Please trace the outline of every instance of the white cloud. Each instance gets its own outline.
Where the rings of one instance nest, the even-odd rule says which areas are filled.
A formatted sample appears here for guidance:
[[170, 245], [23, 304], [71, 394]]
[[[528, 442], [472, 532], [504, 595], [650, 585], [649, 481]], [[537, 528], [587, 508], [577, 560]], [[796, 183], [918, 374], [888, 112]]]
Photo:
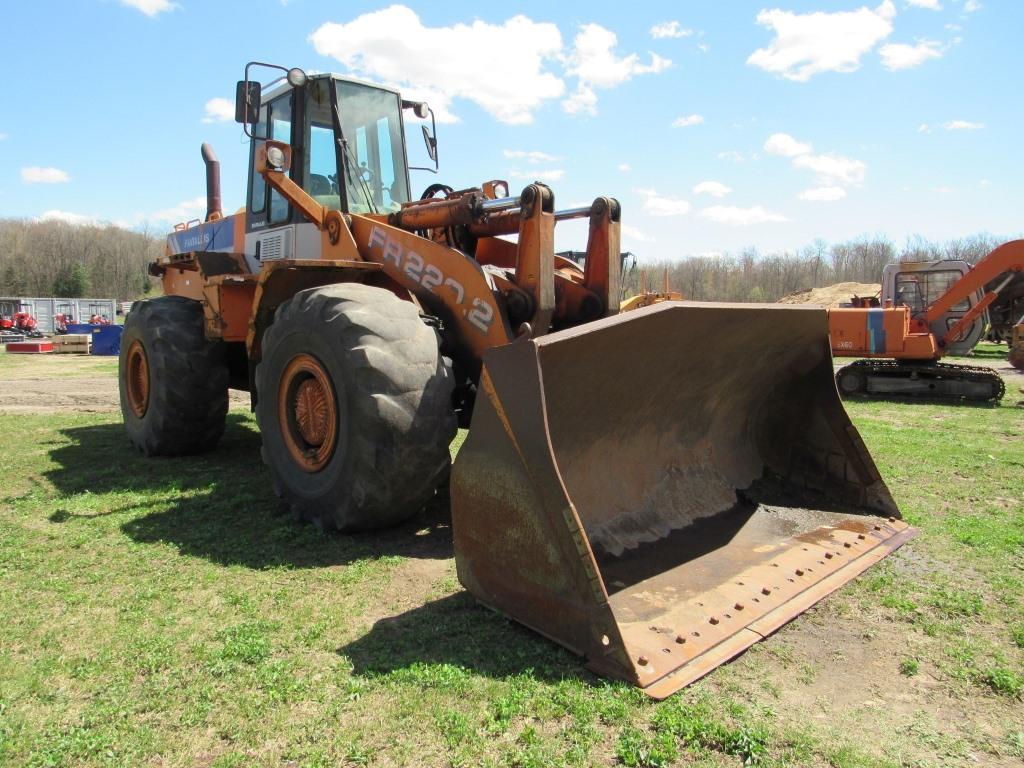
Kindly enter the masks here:
[[578, 77], [577, 90], [562, 102], [564, 110], [571, 114], [582, 112], [592, 115], [596, 114], [597, 95], [595, 89], [607, 89], [615, 87], [638, 75], [660, 73], [672, 65], [670, 60], [652, 53], [649, 65], [641, 63], [639, 55], [634, 53], [619, 58], [613, 51], [618, 42], [615, 33], [597, 24], [590, 23], [582, 26], [574, 41], [574, 51], [565, 59], [567, 75]]
[[21, 169], [20, 173], [22, 180], [26, 183], [42, 183], [46, 184], [65, 183], [70, 182], [70, 176], [66, 171], [51, 167], [26, 167]]
[[831, 13], [819, 12], [800, 14], [779, 9], [763, 10], [756, 16], [758, 24], [774, 31], [776, 35], [768, 47], [755, 50], [748, 58], [747, 63], [790, 80], [805, 82], [816, 74], [831, 71], [847, 73], [859, 69], [861, 57], [893, 32], [892, 21], [897, 11], [891, 0], [884, 0], [876, 9], [862, 7], [856, 10]]
[[503, 157], [510, 159], [523, 159], [532, 164], [553, 162], [559, 159], [554, 156], [538, 151], [510, 150], [507, 149], [503, 150]]
[[776, 133], [769, 137], [764, 146], [764, 150], [770, 154], [780, 155], [786, 157], [793, 157], [810, 153], [812, 149], [811, 145], [806, 143], [800, 142], [790, 135], [782, 133]]
[[703, 53], [708, 53], [711, 48], [709, 44], [705, 43], [698, 43], [697, 48]]
[[37, 221], [47, 221], [52, 220], [61, 221], [75, 226], [88, 225], [97, 225], [101, 223], [97, 217], [54, 209], [45, 212], [36, 218]]
[[983, 189], [988, 189], [991, 185], [991, 181], [987, 179], [983, 179], [979, 181], [979, 187]]
[[0, 141], [5, 140], [8, 138], [8, 134], [0, 132]]
[[972, 13], [982, 9], [982, 4], [976, 0], [967, 0], [964, 5], [964, 13]]
[[790, 158], [794, 166], [812, 171], [817, 174], [820, 186], [834, 186], [837, 182], [848, 186], [863, 183], [867, 168], [863, 162], [833, 154], [814, 154], [812, 145], [799, 141], [787, 134], [777, 133], [769, 137], [764, 146], [765, 152]]
[[692, 191], [694, 195], [705, 194], [718, 198], [724, 197], [733, 191], [729, 186], [717, 181], [703, 181], [694, 186]]
[[524, 171], [513, 170], [509, 172], [510, 177], [520, 179], [524, 179], [542, 181], [559, 181], [564, 175], [564, 170], [560, 169], [550, 169], [544, 170], [536, 169]]
[[797, 196], [800, 200], [816, 202], [827, 202], [836, 201], [845, 198], [847, 194], [846, 190], [840, 187], [833, 186], [808, 189], [802, 192]]
[[733, 226], [746, 226], [763, 223], [784, 222], [788, 220], [785, 216], [766, 210], [761, 206], [755, 206], [748, 208], [743, 208], [732, 206], [711, 206], [700, 211], [700, 216], [713, 222]]
[[879, 50], [883, 66], [892, 71], [914, 68], [930, 59], [942, 57], [943, 51], [940, 43], [936, 41], [921, 40], [916, 45], [902, 44], [889, 44], [882, 46]]
[[177, 205], [137, 217], [139, 219], [144, 221], [159, 222], [174, 224], [188, 221], [205, 215], [207, 202], [206, 197], [202, 196], [181, 202]]
[[836, 155], [816, 155], [810, 154], [798, 156], [792, 160], [795, 166], [811, 170], [817, 174], [822, 182], [832, 181], [850, 185], [863, 183], [867, 168], [863, 162]]
[[393, 5], [384, 9], [360, 15], [348, 23], [323, 23], [310, 37], [318, 54], [333, 57], [355, 75], [400, 87], [408, 97], [429, 100], [439, 122], [453, 122], [459, 119], [452, 111], [452, 101], [459, 98], [474, 102], [502, 123], [528, 124], [545, 101], [563, 96], [566, 84], [546, 68], [562, 54], [562, 38], [556, 24], [536, 22], [521, 14], [496, 25], [479, 20], [445, 27], [426, 27], [415, 12], [404, 5]]
[[643, 243], [655, 242], [655, 238], [637, 227], [627, 224], [621, 224], [620, 227], [623, 238], [626, 242], [633, 241]]
[[688, 37], [693, 35], [693, 29], [682, 28], [678, 21], [668, 21], [654, 25], [650, 30], [651, 37], [655, 39], [670, 38], [679, 38]]
[[626, 163], [622, 163], [617, 166], [617, 170], [621, 172], [627, 172], [631, 171], [631, 166]]
[[739, 152], [735, 150], [729, 150], [718, 153], [717, 158], [723, 160], [739, 164], [745, 162], [745, 157]]
[[960, 120], [955, 120], [945, 123], [943, 127], [948, 131], [971, 131], [983, 129], [985, 125], [984, 123]]
[[168, 0], [120, 0], [121, 4], [135, 9], [150, 17], [154, 17], [160, 13], [170, 11], [178, 7], [177, 4]]
[[703, 124], [704, 122], [704, 116], [697, 114], [692, 114], [688, 116], [682, 116], [674, 120], [672, 124], [673, 127], [686, 127]]
[[939, 0], [907, 0], [909, 6], [917, 7], [935, 11], [941, 11], [942, 7]]
[[931, 133], [931, 127], [927, 123], [923, 123], [918, 126], [917, 133]]
[[234, 120], [235, 114], [235, 104], [231, 100], [220, 97], [216, 97], [207, 101], [205, 105], [205, 110], [206, 114], [202, 121], [204, 123], [225, 122]]
[[643, 207], [644, 212], [652, 216], [660, 217], [686, 215], [692, 207], [689, 202], [681, 199], [664, 196], [652, 189], [638, 189], [634, 190], [644, 198]]

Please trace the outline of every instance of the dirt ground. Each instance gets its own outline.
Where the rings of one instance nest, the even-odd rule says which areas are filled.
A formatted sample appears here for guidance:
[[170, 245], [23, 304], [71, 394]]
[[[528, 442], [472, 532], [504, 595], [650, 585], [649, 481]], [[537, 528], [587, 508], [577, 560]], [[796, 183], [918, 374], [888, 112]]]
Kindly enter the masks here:
[[[116, 357], [101, 357], [82, 355], [19, 355], [0, 353], [0, 381], [5, 382], [0, 389], [0, 413], [44, 413], [68, 411], [82, 413], [115, 412], [119, 410], [119, 395], [116, 376], [118, 362]], [[1007, 381], [1007, 399], [1015, 398], [1024, 389], [1024, 373], [1010, 366], [1005, 358], [993, 357], [962, 358], [970, 364], [987, 366], [997, 370]], [[234, 410], [249, 410], [249, 394], [232, 390], [229, 394], [229, 409]], [[848, 360], [836, 358], [835, 368], [846, 364]]]
[[[118, 357], [60, 354], [33, 354], [25, 355], [0, 353], [0, 413], [21, 414], [63, 412], [92, 413], [115, 412], [119, 410], [119, 397], [117, 377]], [[229, 392], [229, 409], [249, 409], [249, 393], [233, 391]]]
[[789, 304], [818, 304], [826, 306], [838, 306], [844, 303], [849, 303], [853, 296], [870, 297], [878, 295], [881, 289], [880, 284], [872, 284], [852, 282], [843, 282], [829, 286], [799, 291], [793, 293], [780, 299], [778, 303]]

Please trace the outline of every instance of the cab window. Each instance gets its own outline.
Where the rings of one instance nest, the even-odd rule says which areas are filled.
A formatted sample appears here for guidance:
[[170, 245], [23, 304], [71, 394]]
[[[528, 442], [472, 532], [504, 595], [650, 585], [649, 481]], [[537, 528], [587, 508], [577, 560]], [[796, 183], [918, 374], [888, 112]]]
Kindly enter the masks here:
[[[270, 102], [270, 139], [290, 144], [292, 137], [291, 127], [292, 119], [292, 93], [290, 92]], [[290, 207], [287, 200], [277, 190], [271, 189], [270, 196], [270, 208], [268, 220], [270, 224], [277, 224], [285, 222], [290, 218]]]
[[[962, 277], [961, 272], [954, 270], [902, 272], [896, 275], [896, 304], [908, 306], [913, 314], [921, 313], [937, 301], [953, 284]], [[970, 306], [970, 299], [965, 299], [952, 308], [952, 312], [967, 312]]]

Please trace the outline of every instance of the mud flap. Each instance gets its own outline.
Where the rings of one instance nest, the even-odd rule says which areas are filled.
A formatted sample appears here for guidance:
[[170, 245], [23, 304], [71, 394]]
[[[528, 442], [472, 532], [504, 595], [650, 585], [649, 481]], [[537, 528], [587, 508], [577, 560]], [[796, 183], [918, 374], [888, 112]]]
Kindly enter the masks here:
[[480, 601], [584, 656], [595, 673], [630, 681], [661, 699], [717, 667], [803, 611], [912, 537], [838, 396], [833, 377], [826, 313], [818, 307], [667, 302], [532, 340], [521, 341], [487, 351], [471, 427], [452, 470], [452, 512], [459, 581]]

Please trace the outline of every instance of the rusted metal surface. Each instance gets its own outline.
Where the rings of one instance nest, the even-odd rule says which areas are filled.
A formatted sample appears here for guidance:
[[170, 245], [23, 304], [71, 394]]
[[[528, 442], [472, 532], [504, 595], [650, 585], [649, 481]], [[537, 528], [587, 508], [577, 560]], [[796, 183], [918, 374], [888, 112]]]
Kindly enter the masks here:
[[615, 315], [619, 310], [621, 287], [620, 229], [620, 207], [618, 201], [610, 198], [602, 197], [595, 200], [591, 207], [584, 283], [585, 287], [598, 296], [601, 304], [599, 315]]
[[521, 219], [518, 240], [519, 255], [516, 264], [514, 283], [532, 296], [533, 312], [529, 321], [532, 328], [539, 334], [547, 333], [555, 308], [554, 267], [554, 199], [552, 191], [541, 184], [531, 184], [524, 189], [521, 196]]
[[211, 222], [223, 218], [221, 198], [220, 165], [215, 153], [209, 143], [204, 142], [201, 147], [201, 153], [206, 169], [207, 204], [206, 221]]
[[825, 311], [819, 308], [667, 302], [487, 352], [470, 432], [452, 471], [452, 500], [456, 558], [460, 581], [481, 601], [583, 655], [596, 673], [631, 681], [659, 699], [713, 669], [813, 604], [912, 536], [837, 395], [833, 380]]
[[258, 277], [251, 274], [220, 274], [209, 278], [203, 286], [203, 303], [205, 330], [206, 337], [210, 339], [218, 338], [230, 342], [244, 342], [247, 337]]
[[131, 343], [126, 353], [125, 374], [125, 388], [129, 408], [136, 417], [141, 419], [148, 410], [150, 385], [148, 359], [144, 347], [138, 339]]
[[320, 361], [311, 355], [303, 353], [295, 356], [288, 364], [282, 373], [279, 388], [278, 412], [280, 433], [291, 458], [302, 471], [313, 474], [323, 469], [333, 456], [337, 442], [338, 426], [338, 411], [332, 382], [329, 375]]

